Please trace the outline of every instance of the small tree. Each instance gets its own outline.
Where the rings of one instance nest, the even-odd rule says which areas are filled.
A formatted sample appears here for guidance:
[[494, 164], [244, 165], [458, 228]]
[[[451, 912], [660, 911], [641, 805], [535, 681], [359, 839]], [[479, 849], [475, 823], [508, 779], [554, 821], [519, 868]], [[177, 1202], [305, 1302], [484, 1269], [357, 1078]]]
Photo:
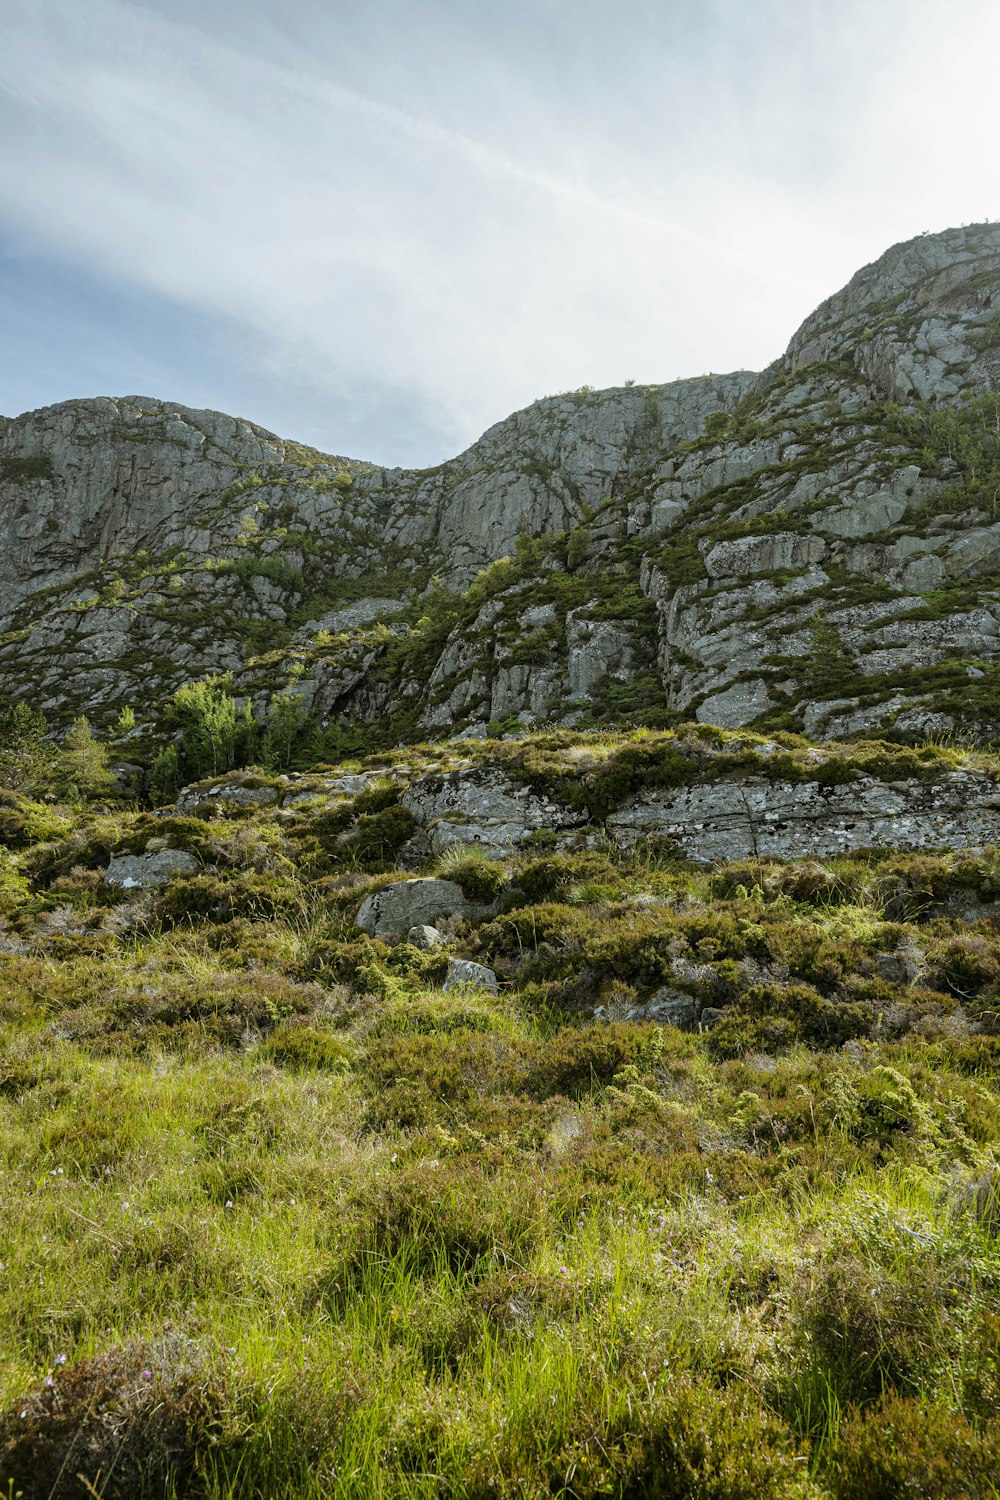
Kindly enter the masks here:
[[246, 762], [252, 757], [257, 732], [248, 700], [239, 708], [224, 677], [208, 677], [198, 682], [182, 686], [174, 695], [166, 715], [167, 726], [180, 731], [180, 768], [185, 778], [219, 774]]
[[154, 760], [149, 773], [149, 795], [153, 806], [161, 805], [175, 798], [182, 784], [178, 750], [175, 745], [169, 745], [160, 750]]
[[44, 713], [23, 702], [18, 702], [0, 714], [0, 784], [10, 789], [36, 794], [45, 789], [55, 752], [45, 739], [48, 727]]
[[80, 716], [74, 722], [66, 737], [62, 750], [56, 759], [55, 778], [57, 788], [62, 794], [87, 799], [109, 795], [114, 785], [114, 778], [109, 770], [107, 748], [93, 736], [89, 722], [85, 716]]
[[284, 768], [290, 764], [294, 746], [306, 724], [308, 719], [301, 697], [292, 691], [285, 691], [272, 697], [268, 712], [262, 750], [263, 764], [275, 768]]

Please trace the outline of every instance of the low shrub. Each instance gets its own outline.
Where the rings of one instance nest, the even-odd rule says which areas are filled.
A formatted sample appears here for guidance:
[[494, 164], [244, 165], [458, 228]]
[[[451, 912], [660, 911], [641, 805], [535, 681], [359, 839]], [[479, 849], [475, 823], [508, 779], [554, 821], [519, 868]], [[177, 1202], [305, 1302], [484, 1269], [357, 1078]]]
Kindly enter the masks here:
[[761, 984], [750, 988], [726, 1009], [708, 1037], [708, 1048], [711, 1056], [723, 1060], [757, 1052], [776, 1053], [800, 1041], [817, 1048], [837, 1048], [849, 1039], [868, 1035], [872, 1028], [873, 1012], [863, 1003], [830, 1001], [805, 984]]
[[456, 846], [438, 861], [437, 872], [441, 877], [454, 881], [460, 886], [466, 899], [486, 907], [499, 899], [507, 885], [507, 870], [501, 862], [467, 846]]
[[833, 1449], [827, 1477], [833, 1500], [898, 1500], [902, 1495], [917, 1500], [994, 1500], [998, 1492], [997, 1472], [1000, 1465], [1000, 1436], [995, 1429], [977, 1433], [962, 1413], [912, 1397], [889, 1396], [878, 1404], [864, 1410], [852, 1409], [840, 1427]]
[[271, 920], [293, 916], [303, 908], [303, 892], [297, 881], [287, 876], [261, 875], [247, 871], [226, 879], [206, 871], [192, 876], [175, 877], [153, 900], [154, 917], [166, 926], [183, 923], [195, 916], [217, 922], [228, 922], [236, 919]]
[[795, 1317], [812, 1365], [822, 1370], [824, 1380], [845, 1399], [871, 1401], [891, 1389], [902, 1395], [915, 1394], [924, 1382], [933, 1378], [934, 1363], [945, 1345], [953, 1295], [944, 1268], [925, 1258], [911, 1257], [896, 1269], [845, 1249], [802, 1276], [794, 1294]]
[[1000, 947], [995, 939], [980, 933], [966, 933], [954, 937], [945, 942], [930, 954], [934, 981], [940, 987], [966, 1001], [993, 997], [1000, 987]]
[[341, 861], [365, 870], [378, 871], [395, 868], [398, 852], [418, 827], [416, 820], [407, 809], [397, 804], [389, 806], [379, 811], [359, 817], [355, 829], [338, 847]]
[[270, 1060], [294, 1071], [320, 1071], [343, 1072], [350, 1067], [352, 1052], [344, 1040], [330, 1033], [309, 1025], [284, 1023], [276, 1027], [265, 1040], [261, 1050], [263, 1055]]
[[0, 1477], [27, 1500], [81, 1500], [99, 1493], [103, 1500], [136, 1500], [140, 1496], [172, 1492], [194, 1483], [207, 1452], [236, 1439], [230, 1398], [204, 1347], [173, 1333], [153, 1344], [139, 1341], [118, 1345], [93, 1358], [77, 1360], [60, 1368], [40, 1386], [17, 1399], [0, 1416]]
[[402, 1256], [408, 1266], [421, 1272], [439, 1271], [443, 1263], [455, 1271], [465, 1271], [483, 1262], [494, 1271], [498, 1251], [517, 1261], [529, 1250], [538, 1237], [545, 1211], [541, 1184], [519, 1173], [494, 1180], [490, 1194], [481, 1192], [482, 1175], [478, 1162], [447, 1159], [402, 1166], [375, 1181], [358, 1205], [360, 1228], [349, 1255], [348, 1278], [362, 1293], [365, 1273], [385, 1276], [385, 1257]]

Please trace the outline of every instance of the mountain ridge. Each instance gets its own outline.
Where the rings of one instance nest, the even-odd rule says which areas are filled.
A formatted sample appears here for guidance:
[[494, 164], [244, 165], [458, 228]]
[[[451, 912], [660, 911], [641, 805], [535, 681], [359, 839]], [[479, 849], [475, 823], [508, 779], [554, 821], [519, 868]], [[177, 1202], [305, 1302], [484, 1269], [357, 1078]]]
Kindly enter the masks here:
[[0, 696], [37, 702], [57, 722], [84, 711], [104, 725], [129, 702], [143, 730], [182, 683], [223, 672], [262, 718], [276, 694], [292, 693], [306, 717], [381, 744], [448, 729], [478, 732], [528, 723], [667, 722], [687, 717], [727, 727], [795, 728], [819, 737], [885, 730], [907, 735], [955, 731], [987, 738], [995, 732], [994, 664], [1000, 654], [1000, 528], [996, 528], [1000, 465], [990, 408], [1000, 377], [1000, 226], [983, 223], [902, 242], [860, 271], [802, 323], [782, 356], [765, 370], [546, 397], [497, 422], [458, 456], [428, 470], [404, 470], [317, 452], [236, 417], [140, 397], [65, 402], [0, 423]]

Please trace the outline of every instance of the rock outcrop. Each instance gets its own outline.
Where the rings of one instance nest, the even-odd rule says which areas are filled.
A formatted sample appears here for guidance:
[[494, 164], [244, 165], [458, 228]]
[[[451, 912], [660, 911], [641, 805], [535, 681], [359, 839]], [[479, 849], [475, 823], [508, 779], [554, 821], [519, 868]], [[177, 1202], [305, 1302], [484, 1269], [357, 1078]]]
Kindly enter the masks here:
[[1000, 845], [1000, 789], [992, 778], [958, 770], [937, 782], [908, 781], [888, 784], [868, 778], [833, 787], [817, 782], [770, 781], [757, 777], [686, 788], [670, 794], [643, 793], [625, 803], [607, 818], [607, 833], [613, 841], [628, 849], [649, 836], [670, 839], [692, 860], [705, 864], [751, 857], [822, 858], [869, 848], [890, 848], [911, 851], [929, 847], [953, 850]]
[[[599, 723], [641, 714], [730, 726], [801, 729], [823, 737], [891, 729], [914, 736], [952, 731], [992, 737], [1000, 727], [1000, 226], [986, 224], [925, 236], [892, 248], [814, 312], [769, 370], [546, 398], [500, 422], [462, 455], [429, 471], [407, 471], [321, 454], [230, 417], [139, 397], [75, 401], [0, 422], [0, 697], [36, 701], [57, 721], [83, 711], [106, 725], [129, 703], [144, 730], [177, 685], [209, 673], [228, 673], [259, 717], [282, 690], [320, 727], [369, 728], [376, 743], [542, 722]], [[447, 846], [446, 814], [427, 815], [438, 848]], [[482, 840], [502, 848], [504, 812]]]

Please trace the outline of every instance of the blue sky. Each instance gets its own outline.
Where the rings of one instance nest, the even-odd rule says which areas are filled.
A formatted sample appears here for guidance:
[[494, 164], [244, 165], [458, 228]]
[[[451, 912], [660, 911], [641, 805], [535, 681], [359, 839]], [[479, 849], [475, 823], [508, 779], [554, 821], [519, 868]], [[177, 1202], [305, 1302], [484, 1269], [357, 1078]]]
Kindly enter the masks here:
[[459, 450], [509, 411], [551, 391], [766, 365], [813, 306], [892, 242], [928, 229], [1000, 216], [994, 74], [1000, 43], [1000, 7], [986, 0], [636, 0], [505, 0], [365, 0], [5, 0], [0, 69], [0, 411], [8, 415], [72, 396], [140, 393], [236, 412], [325, 449], [389, 463], [429, 465]]

